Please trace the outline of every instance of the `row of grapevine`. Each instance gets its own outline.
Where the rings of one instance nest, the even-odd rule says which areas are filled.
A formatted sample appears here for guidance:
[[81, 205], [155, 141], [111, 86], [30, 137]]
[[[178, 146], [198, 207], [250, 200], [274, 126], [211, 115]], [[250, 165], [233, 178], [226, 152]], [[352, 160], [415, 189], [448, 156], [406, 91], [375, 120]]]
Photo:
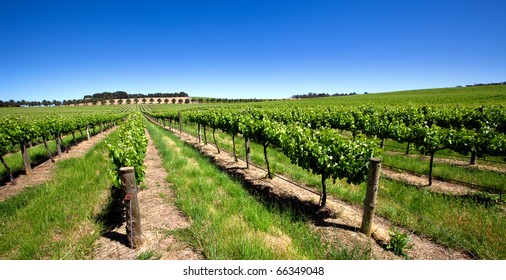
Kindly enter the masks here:
[[[190, 122], [197, 123], [201, 128], [210, 127], [214, 130], [219, 129], [232, 135], [234, 140], [236, 134], [241, 134], [247, 141], [252, 140], [263, 145], [264, 155], [269, 178], [272, 178], [268, 160], [267, 149], [269, 145], [280, 148], [293, 163], [322, 177], [322, 194], [320, 204], [323, 208], [326, 203], [326, 188], [325, 181], [330, 178], [334, 180], [345, 179], [350, 183], [359, 184], [367, 179], [369, 159], [377, 154], [378, 150], [373, 142], [366, 140], [351, 140], [345, 139], [332, 129], [313, 130], [295, 123], [285, 124], [265, 118], [260, 118], [247, 114], [235, 114], [235, 112], [217, 111], [194, 111], [184, 111], [184, 117]], [[165, 119], [179, 122], [180, 114], [168, 113], [170, 114], [150, 114], [161, 122]], [[235, 143], [233, 143], [235, 156]]]
[[[471, 164], [475, 163], [477, 157], [483, 158], [489, 156], [506, 156], [504, 128], [506, 121], [505, 109], [499, 108], [479, 108], [475, 110], [457, 110], [453, 113], [447, 110], [439, 110], [423, 107], [416, 109], [412, 107], [379, 110], [369, 107], [343, 110], [338, 108], [314, 108], [279, 110], [252, 110], [252, 114], [258, 117], [264, 117], [285, 123], [297, 122], [314, 128], [327, 127], [351, 132], [354, 139], [360, 133], [381, 139], [392, 139], [402, 143], [408, 143], [407, 153], [411, 142], [420, 150], [428, 154], [439, 149], [447, 148], [463, 155], [471, 155]], [[436, 138], [448, 140], [437, 144], [427, 139], [436, 139]]]
[[76, 116], [55, 114], [49, 115], [41, 115], [40, 117], [6, 116], [0, 119], [0, 159], [9, 174], [11, 182], [15, 183], [11, 170], [5, 161], [3, 157], [7, 154], [13, 151], [18, 147], [21, 149], [25, 168], [25, 173], [30, 176], [32, 172], [30, 160], [28, 154], [28, 147], [30, 143], [43, 143], [48, 153], [48, 156], [53, 160], [52, 155], [47, 145], [48, 141], [53, 140], [56, 142], [59, 156], [61, 153], [61, 149], [62, 135], [72, 135], [75, 143], [75, 132], [80, 131], [81, 135], [85, 130], [89, 136], [89, 129], [99, 125], [103, 131], [105, 127], [122, 118], [126, 115], [124, 114], [89, 114]]
[[121, 126], [119, 130], [119, 140], [116, 146], [108, 144], [109, 151], [109, 155], [114, 166], [114, 170], [110, 170], [110, 174], [116, 187], [121, 187], [120, 168], [125, 167], [134, 167], [136, 183], [138, 186], [144, 179], [144, 174], [145, 168], [143, 164], [146, 153], [148, 140], [145, 134], [144, 128], [145, 130], [144, 118], [140, 112], [129, 113], [125, 122]]
[[450, 117], [450, 112], [443, 110], [430, 110], [424, 106], [416, 110], [413, 108], [376, 110], [369, 107], [343, 111], [329, 110], [322, 112], [308, 110], [301, 115], [298, 110], [292, 110], [287, 114], [293, 118], [288, 118], [280, 111], [272, 112], [272, 118], [300, 122], [312, 127], [330, 127], [336, 129], [351, 131], [354, 139], [359, 132], [371, 137], [376, 137], [382, 140], [381, 148], [386, 138], [407, 144], [406, 155], [411, 143], [424, 154], [430, 155], [429, 184], [432, 185], [432, 166], [435, 152], [444, 149], [449, 149], [465, 156], [471, 154], [470, 164], [475, 164], [477, 157], [484, 158], [491, 156], [499, 156], [506, 157], [506, 137], [503, 132], [504, 110], [488, 109], [482, 108], [455, 113]]
[[[412, 143], [420, 152], [430, 156], [429, 171], [429, 185], [432, 185], [432, 171], [434, 156], [437, 151], [444, 149], [450, 149], [464, 156], [471, 155], [470, 163], [475, 164], [477, 157], [484, 158], [491, 156], [497, 156], [506, 157], [506, 137], [504, 133], [504, 126], [506, 119], [504, 110], [500, 107], [482, 107], [474, 109], [462, 109], [456, 108], [452, 111], [427, 107], [414, 108], [412, 107], [387, 109], [377, 109], [370, 107], [347, 109], [331, 107], [326, 108], [318, 107], [308, 107], [304, 108], [276, 108], [240, 109], [242, 108], [226, 109], [198, 110], [182, 111], [182, 118], [191, 122], [196, 122], [195, 117], [201, 115], [199, 123], [205, 127], [209, 126], [216, 130], [217, 125], [222, 129], [235, 135], [238, 131], [236, 120], [244, 116], [251, 116], [253, 122], [267, 120], [286, 125], [295, 124], [317, 130], [327, 128], [350, 131], [354, 140], [358, 134], [381, 139], [381, 149], [385, 139], [390, 139], [407, 144], [406, 154]], [[179, 119], [179, 113], [175, 111], [170, 112], [151, 113], [152, 116], [175, 120]], [[266, 137], [253, 130], [251, 138], [258, 136], [258, 141], [266, 146]], [[227, 124], [216, 124], [216, 120], [224, 119]]]
[[[288, 122], [301, 122], [315, 128], [328, 126], [332, 128], [350, 131], [354, 137], [359, 133], [382, 139], [392, 139], [402, 143], [408, 143], [406, 153], [409, 153], [409, 144], [413, 143], [419, 150], [429, 155], [437, 150], [447, 148], [465, 156], [471, 154], [471, 164], [475, 163], [477, 157], [484, 158], [488, 156], [505, 156], [505, 138], [503, 126], [506, 122], [504, 110], [500, 108], [482, 108], [450, 111], [425, 107], [416, 109], [412, 107], [378, 110], [368, 107], [349, 110], [323, 109], [290, 110], [286, 113], [278, 110], [268, 113], [271, 118]], [[446, 139], [446, 141], [436, 141], [439, 139]], [[267, 114], [264, 110], [261, 114]]]

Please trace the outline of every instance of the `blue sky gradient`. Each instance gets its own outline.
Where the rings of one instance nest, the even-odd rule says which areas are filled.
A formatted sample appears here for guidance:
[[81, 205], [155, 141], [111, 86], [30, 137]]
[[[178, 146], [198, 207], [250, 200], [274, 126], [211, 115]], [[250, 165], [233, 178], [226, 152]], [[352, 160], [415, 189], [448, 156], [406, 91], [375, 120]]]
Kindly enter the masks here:
[[209, 1], [105, 1], [30, 1], [0, 1], [0, 100], [26, 100], [30, 101], [76, 99], [98, 92], [123, 90], [131, 93], [186, 92], [193, 96], [233, 98], [284, 98], [309, 92], [344, 93], [380, 92], [398, 90], [441, 87], [506, 81], [506, 1], [431, 1], [355, 1], [349, 0], [337, 1], [265, 1], [261, 0]]

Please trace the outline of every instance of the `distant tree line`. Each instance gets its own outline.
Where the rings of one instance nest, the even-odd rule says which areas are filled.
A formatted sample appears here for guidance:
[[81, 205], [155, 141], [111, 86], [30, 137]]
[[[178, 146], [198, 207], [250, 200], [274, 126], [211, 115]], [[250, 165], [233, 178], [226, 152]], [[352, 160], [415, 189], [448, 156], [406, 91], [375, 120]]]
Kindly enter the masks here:
[[[315, 93], [309, 92], [308, 94], [294, 95], [291, 97], [294, 99], [314, 98], [325, 97], [337, 96], [341, 96], [356, 95], [356, 92], [346, 93], [336, 93], [332, 94], [326, 93]], [[367, 92], [364, 92], [364, 94], [367, 94]]]
[[504, 82], [488, 83], [477, 83], [470, 85], [466, 85], [466, 87], [471, 87], [482, 86], [499, 85], [506, 85], [506, 81]]
[[[82, 104], [87, 105], [96, 105], [100, 104], [102, 105], [113, 104], [115, 99], [119, 99], [117, 104], [123, 104], [124, 99], [126, 104], [142, 102], [145, 104], [148, 100], [152, 105], [155, 101], [154, 97], [159, 99], [155, 100], [160, 104], [161, 102], [161, 98], [174, 98], [169, 101], [173, 104], [177, 102], [175, 98], [188, 97], [190, 96], [185, 92], [173, 93], [157, 93], [143, 94], [139, 93], [135, 94], [129, 94], [123, 91], [117, 91], [115, 92], [110, 92], [96, 93], [92, 95], [85, 95], [83, 99], [72, 99], [60, 101], [56, 100], [51, 101], [47, 100], [39, 101], [28, 101], [24, 100], [18, 101], [13, 100], [5, 101], [0, 100], [0, 107], [29, 107], [52, 106], [61, 106], [78, 105]], [[184, 101], [180, 99], [177, 103], [190, 103], [189, 98]], [[163, 102], [169, 103], [167, 99]]]
[[191, 99], [193, 103], [197, 103], [201, 104], [206, 103], [243, 103], [258, 102], [269, 101], [280, 100], [278, 99], [255, 99], [257, 98], [249, 99], [238, 99], [218, 98], [209, 98], [201, 97], [203, 98], [197, 97], [195, 97]]
[[64, 102], [55, 100], [51, 101], [46, 100], [40, 101], [25, 101], [27, 100], [16, 101], [12, 99], [8, 101], [4, 101], [0, 100], [0, 107], [26, 107], [51, 106], [60, 106], [64, 104], [62, 103]]
[[166, 98], [171, 97], [189, 97], [188, 93], [183, 92], [167, 93], [157, 93], [141, 94], [143, 93], [129, 94], [124, 91], [117, 91], [115, 92], [108, 92], [96, 93], [92, 95], [85, 95], [83, 99], [87, 99], [89, 100], [94, 99], [101, 100], [103, 99], [107, 100], [116, 99], [120, 99], [147, 98], [145, 97], [151, 98], [151, 97], [155, 98], [162, 97]]

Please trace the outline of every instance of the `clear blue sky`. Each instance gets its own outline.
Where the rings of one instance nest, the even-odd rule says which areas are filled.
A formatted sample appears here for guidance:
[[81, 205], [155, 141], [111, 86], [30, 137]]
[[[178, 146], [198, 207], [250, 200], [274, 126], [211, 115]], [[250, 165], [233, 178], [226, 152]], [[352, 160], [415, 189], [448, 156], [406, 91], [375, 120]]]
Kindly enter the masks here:
[[1, 0], [0, 5], [0, 100], [50, 100], [77, 99], [97, 92], [123, 90], [132, 93], [177, 92], [184, 91], [193, 96], [237, 98], [280, 98], [311, 92], [378, 92], [421, 88], [450, 87], [481, 82], [506, 82], [506, 0], [440, 1], [368, 1], [271, 0], [195, 1], [190, 0], [168, 1], [130, 1], [84, 0], [48, 1]]

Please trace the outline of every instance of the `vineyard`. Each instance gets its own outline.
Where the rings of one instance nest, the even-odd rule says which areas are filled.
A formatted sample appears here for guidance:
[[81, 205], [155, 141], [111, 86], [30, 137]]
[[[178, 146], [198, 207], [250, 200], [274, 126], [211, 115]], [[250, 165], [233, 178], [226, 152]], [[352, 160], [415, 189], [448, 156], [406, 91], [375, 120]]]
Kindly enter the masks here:
[[[20, 158], [12, 154], [20, 150], [23, 163], [24, 171], [26, 175], [30, 176], [32, 172], [30, 157], [28, 150], [28, 146], [43, 145], [47, 156], [53, 161], [53, 152], [49, 147], [47, 143], [54, 140], [57, 155], [61, 157], [63, 145], [63, 136], [68, 135], [72, 137], [72, 144], [77, 144], [76, 134], [78, 132], [82, 138], [85, 131], [88, 139], [90, 138], [90, 130], [92, 134], [96, 128], [102, 131], [112, 125], [117, 121], [125, 116], [125, 113], [117, 113], [111, 114], [107, 112], [100, 113], [84, 113], [77, 115], [52, 113], [46, 114], [24, 115], [7, 115], [0, 119], [0, 159], [5, 170], [0, 170], [1, 177], [9, 176], [9, 180], [15, 184], [13, 174], [20, 171], [19, 165], [15, 158]], [[32, 155], [32, 157], [40, 157], [40, 151], [39, 154]], [[11, 165], [7, 162], [15, 162]], [[11, 168], [13, 164], [16, 168]]]
[[[81, 181], [74, 181], [73, 188], [88, 192], [80, 186], [96, 183], [94, 204], [78, 211], [87, 213], [82, 219], [66, 226], [50, 224], [58, 218], [40, 218], [50, 241], [55, 239], [55, 232], [69, 232], [57, 249], [42, 239], [30, 247], [18, 242], [22, 217], [34, 216], [32, 208], [54, 194], [57, 200], [47, 204], [69, 204], [78, 194], [73, 194], [68, 202], [62, 201], [61, 178], [27, 190], [0, 202], [0, 259], [77, 258], [96, 258], [96, 239], [112, 230], [107, 225], [119, 204], [113, 190], [121, 187], [120, 167], [134, 166], [142, 222], [144, 194], [148, 195], [167, 183], [172, 193], [152, 194], [150, 199], [171, 197], [156, 203], [173, 205], [186, 216], [189, 224], [179, 229], [159, 227], [156, 232], [164, 232], [163, 241], [170, 236], [203, 259], [388, 259], [403, 258], [426, 259], [506, 259], [506, 242], [503, 237], [506, 229], [506, 113], [505, 106], [506, 86], [494, 86], [481, 89], [441, 90], [306, 100], [291, 100], [248, 104], [132, 105], [68, 108], [22, 112], [23, 108], [5, 110], [0, 116], [0, 139], [3, 185], [0, 192], [15, 184], [19, 176], [31, 176], [38, 161], [53, 161], [82, 141], [86, 141], [114, 126], [120, 127], [93, 149], [94, 162]], [[375, 210], [377, 215], [372, 240], [359, 232], [372, 157], [380, 159], [382, 167]], [[148, 184], [146, 153], [160, 153], [160, 164], [169, 174], [161, 182]], [[166, 258], [159, 242], [150, 242], [150, 225], [147, 221], [146, 244], [134, 258]], [[467, 96], [459, 103], [443, 103], [437, 106], [428, 105], [437, 97], [452, 101], [455, 96]], [[67, 222], [73, 216], [72, 211], [63, 206], [55, 215]], [[75, 169], [79, 162], [66, 164], [64, 159], [57, 168]], [[83, 224], [88, 225], [78, 238], [70, 238], [72, 231], [82, 231]], [[487, 97], [498, 102], [479, 102]], [[411, 100], [406, 106], [396, 101]], [[22, 240], [36, 239], [22, 234]], [[153, 221], [170, 213], [160, 213]]]

